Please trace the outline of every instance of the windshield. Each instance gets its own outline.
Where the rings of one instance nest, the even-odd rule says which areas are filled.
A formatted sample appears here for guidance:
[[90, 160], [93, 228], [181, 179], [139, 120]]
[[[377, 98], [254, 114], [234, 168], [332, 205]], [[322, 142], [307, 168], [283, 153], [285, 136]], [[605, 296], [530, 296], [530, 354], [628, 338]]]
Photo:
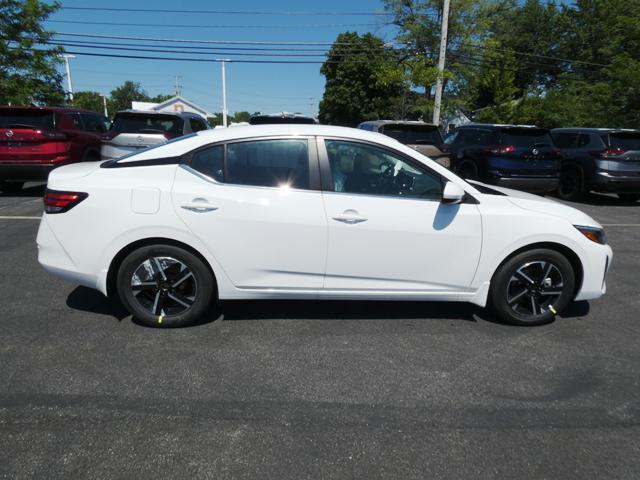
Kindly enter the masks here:
[[503, 131], [503, 136], [502, 145], [512, 145], [516, 147], [525, 148], [531, 147], [535, 145], [553, 145], [548, 130], [526, 129], [507, 129]]
[[626, 151], [633, 150], [640, 150], [640, 133], [615, 133], [610, 135], [610, 148], [621, 149]]
[[385, 125], [382, 133], [395, 139], [404, 144], [410, 145], [427, 144], [442, 144], [442, 139], [439, 130], [435, 126], [407, 125]]
[[10, 109], [4, 108], [0, 110], [0, 128], [6, 129], [13, 128], [29, 128], [37, 130], [53, 130], [54, 126], [54, 112], [45, 110], [17, 109]]
[[183, 119], [168, 115], [121, 114], [117, 114], [109, 130], [117, 133], [156, 133], [160, 134], [169, 133], [177, 135], [182, 134], [183, 124]]

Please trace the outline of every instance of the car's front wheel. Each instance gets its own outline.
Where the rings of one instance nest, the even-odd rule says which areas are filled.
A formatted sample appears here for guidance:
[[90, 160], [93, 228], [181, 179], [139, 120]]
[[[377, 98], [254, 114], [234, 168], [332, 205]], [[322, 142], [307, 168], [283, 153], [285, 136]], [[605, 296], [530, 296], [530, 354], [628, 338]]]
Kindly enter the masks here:
[[121, 263], [117, 277], [117, 291], [122, 302], [137, 320], [149, 326], [168, 327], [178, 327], [192, 324], [202, 317], [210, 305], [215, 293], [215, 281], [212, 274], [203, 261], [190, 252], [178, 247], [167, 245], [153, 245], [140, 248], [130, 253]]
[[490, 297], [491, 305], [501, 320], [507, 323], [518, 325], [540, 325], [553, 321], [556, 314], [561, 313], [572, 299], [574, 293], [575, 275], [573, 268], [565, 256], [556, 251], [547, 249], [535, 249], [520, 253], [511, 258], [501, 265], [494, 275], [491, 286]]

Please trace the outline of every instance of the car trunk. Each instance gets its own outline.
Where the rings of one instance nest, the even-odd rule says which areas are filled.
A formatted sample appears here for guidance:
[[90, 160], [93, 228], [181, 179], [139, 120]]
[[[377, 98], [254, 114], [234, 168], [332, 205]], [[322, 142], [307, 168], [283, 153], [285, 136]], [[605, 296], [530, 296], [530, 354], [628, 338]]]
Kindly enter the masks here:
[[614, 132], [609, 134], [608, 143], [608, 149], [604, 152], [602, 157], [608, 161], [608, 170], [619, 172], [624, 175], [636, 175], [640, 174], [640, 132]]
[[510, 128], [502, 130], [500, 146], [490, 152], [499, 156], [499, 167], [502, 172], [507, 174], [511, 173], [515, 176], [545, 176], [554, 175], [558, 173], [560, 155], [554, 146], [548, 130], [529, 128]]
[[138, 113], [117, 114], [108, 133], [103, 139], [102, 157], [108, 159], [119, 158], [159, 144], [164, 143], [168, 140], [182, 135], [184, 123], [182, 119], [176, 116]]
[[39, 163], [53, 163], [58, 160], [67, 158], [70, 145], [68, 138], [63, 134], [55, 131], [55, 114], [51, 111], [34, 109], [0, 108], [0, 163], [6, 164]]

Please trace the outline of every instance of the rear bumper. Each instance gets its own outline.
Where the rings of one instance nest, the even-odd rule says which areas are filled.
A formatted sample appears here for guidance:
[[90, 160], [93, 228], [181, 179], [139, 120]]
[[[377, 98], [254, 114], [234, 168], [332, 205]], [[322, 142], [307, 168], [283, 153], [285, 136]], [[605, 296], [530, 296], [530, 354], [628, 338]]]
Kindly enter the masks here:
[[640, 175], [629, 176], [616, 174], [612, 174], [606, 171], [597, 171], [589, 188], [589, 189], [593, 191], [605, 193], [640, 193]]
[[40, 224], [37, 237], [38, 260], [41, 265], [46, 271], [54, 276], [61, 278], [69, 282], [93, 288], [97, 288], [97, 279], [95, 275], [80, 272], [74, 262], [66, 251], [62, 246], [48, 223], [47, 214], [44, 214]]
[[0, 164], [0, 180], [19, 181], [47, 180], [49, 173], [55, 168], [62, 165], [60, 164]]
[[488, 183], [503, 187], [516, 189], [531, 192], [550, 192], [556, 190], [559, 185], [559, 177], [502, 177], [490, 179]]

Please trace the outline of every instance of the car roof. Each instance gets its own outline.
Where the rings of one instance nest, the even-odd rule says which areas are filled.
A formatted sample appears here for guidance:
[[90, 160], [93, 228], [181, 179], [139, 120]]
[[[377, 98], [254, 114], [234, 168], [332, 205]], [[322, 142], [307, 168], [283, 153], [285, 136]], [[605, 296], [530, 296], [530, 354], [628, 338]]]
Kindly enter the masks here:
[[622, 133], [626, 132], [631, 133], [640, 133], [640, 129], [609, 128], [577, 127], [564, 127], [562, 128], [556, 128], [551, 130], [552, 133], [577, 133], [581, 132], [586, 133], [596, 133], [600, 134], [605, 133]]
[[4, 105], [0, 105], [0, 109], [31, 110], [45, 111], [49, 111], [65, 113], [71, 113], [76, 112], [97, 114], [98, 115], [103, 116], [101, 113], [81, 108], [72, 107], [52, 106], [47, 106], [43, 107], [39, 106], [22, 106]]
[[221, 141], [226, 140], [258, 137], [291, 135], [312, 136], [343, 137], [366, 140], [368, 139], [373, 141], [387, 143], [390, 141], [395, 145], [399, 143], [398, 141], [380, 133], [367, 131], [355, 128], [314, 124], [263, 124], [261, 125], [239, 125], [232, 128], [218, 128], [210, 130], [205, 130], [197, 132], [197, 136], [215, 136]]
[[133, 114], [150, 115], [154, 115], [173, 116], [183, 118], [196, 118], [201, 119], [205, 118], [198, 114], [190, 112], [170, 112], [150, 110], [139, 110], [129, 109], [127, 110], [118, 111], [115, 115], [124, 114]]
[[361, 122], [359, 125], [370, 125], [379, 126], [391, 124], [406, 125], [416, 125], [423, 126], [438, 127], [438, 125], [421, 121], [405, 120], [392, 120], [388, 119], [382, 120], [373, 120]]
[[510, 128], [529, 129], [544, 130], [548, 130], [548, 129], [534, 125], [522, 124], [500, 124], [478, 123], [470, 123], [468, 124], [460, 125], [455, 129], [472, 128], [476, 127], [491, 128]]

